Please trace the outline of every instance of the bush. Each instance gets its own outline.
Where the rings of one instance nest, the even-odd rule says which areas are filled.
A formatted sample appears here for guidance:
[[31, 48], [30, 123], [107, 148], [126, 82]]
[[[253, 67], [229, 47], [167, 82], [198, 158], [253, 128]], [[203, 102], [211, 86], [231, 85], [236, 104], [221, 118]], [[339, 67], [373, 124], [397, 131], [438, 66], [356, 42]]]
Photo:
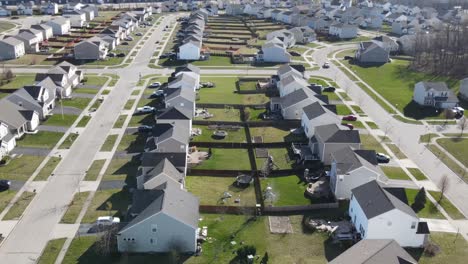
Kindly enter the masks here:
[[256, 254], [256, 250], [255, 246], [250, 245], [246, 245], [238, 249], [236, 252], [239, 259], [243, 260], [247, 259], [247, 256], [250, 255], [254, 255]]
[[418, 212], [424, 208], [426, 203], [426, 193], [424, 187], [422, 187], [418, 192], [415, 197], [414, 202], [411, 206], [413, 210], [417, 213]]
[[425, 247], [424, 250], [424, 254], [426, 254], [428, 256], [433, 257], [437, 255], [440, 251], [441, 250], [439, 246], [436, 244], [432, 242], [428, 242]]

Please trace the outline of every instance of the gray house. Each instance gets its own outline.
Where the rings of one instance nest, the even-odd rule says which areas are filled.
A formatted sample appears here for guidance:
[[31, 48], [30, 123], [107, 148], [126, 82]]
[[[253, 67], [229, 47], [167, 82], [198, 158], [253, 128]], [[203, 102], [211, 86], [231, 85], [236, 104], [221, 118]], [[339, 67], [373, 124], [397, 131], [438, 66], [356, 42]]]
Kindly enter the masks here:
[[320, 102], [315, 102], [308, 105], [303, 108], [303, 112], [301, 120], [301, 125], [307, 137], [307, 138], [311, 138], [315, 133], [315, 127], [323, 125], [335, 124], [339, 124], [343, 121], [334, 113], [327, 108], [323, 106]]
[[7, 124], [9, 129], [13, 135], [17, 138], [21, 137], [27, 132], [31, 132], [36, 130], [39, 124], [39, 115], [36, 111], [32, 110], [28, 110], [24, 108], [19, 104], [15, 104], [6, 98], [3, 98], [0, 102], [0, 122]]
[[175, 182], [184, 185], [184, 175], [176, 169], [174, 165], [167, 159], [165, 158], [156, 165], [155, 167], [147, 169], [140, 168], [139, 172], [139, 176], [137, 176], [137, 189], [143, 189], [150, 190], [155, 188], [166, 181], [171, 180]]
[[387, 63], [389, 60], [389, 51], [386, 50], [383, 46], [381, 42], [377, 42], [367, 41], [365, 42], [360, 42], [359, 46], [355, 54], [355, 59], [361, 63], [365, 64], [366, 63]]
[[[73, 88], [80, 83], [83, 78], [83, 72], [78, 70], [78, 68], [72, 64], [64, 61], [52, 68], [46, 73], [40, 73], [36, 74], [35, 78], [35, 82], [38, 83], [48, 78], [50, 78], [56, 86], [56, 93], [59, 98], [69, 97], [71, 94]], [[48, 87], [50, 84], [48, 81]]]
[[270, 105], [270, 109], [273, 111], [280, 111], [284, 119], [289, 120], [301, 120], [303, 113], [303, 108], [308, 105], [312, 103], [317, 102], [328, 103], [326, 98], [322, 96], [316, 94], [308, 88], [303, 88], [292, 92], [280, 98], [272, 98]]
[[179, 152], [186, 153], [188, 146], [188, 137], [190, 134], [189, 128], [180, 123], [173, 124], [156, 124], [153, 128], [152, 134], [147, 140], [145, 146], [145, 152], [166, 152], [175, 153]]
[[42, 32], [43, 40], [46, 40], [52, 37], [53, 37], [53, 31], [52, 27], [44, 23], [41, 24], [31, 25], [31, 29], [35, 29], [40, 31]]
[[128, 214], [130, 219], [129, 223], [119, 231], [117, 236], [118, 252], [168, 252], [175, 249], [181, 252], [192, 253], [196, 251], [197, 241], [197, 232], [199, 216], [198, 208], [199, 204], [198, 198], [181, 188], [181, 184], [170, 181], [167, 181], [156, 188], [152, 190], [135, 190], [133, 194], [133, 202]]
[[74, 58], [78, 60], [102, 60], [107, 57], [108, 49], [108, 43], [100, 38], [98, 37], [94, 37], [86, 40], [80, 42], [74, 46]]
[[16, 38], [10, 37], [8, 37], [0, 41], [0, 60], [7, 60], [19, 58], [25, 54], [25, 49], [24, 42]]
[[34, 34], [27, 32], [21, 32], [14, 36], [13, 37], [23, 42], [24, 44], [26, 54], [27, 53], [34, 53], [39, 52], [39, 39]]
[[177, 89], [171, 88], [167, 88], [169, 89], [164, 89], [164, 96], [165, 108], [167, 108], [175, 106], [181, 108], [191, 109], [191, 110], [194, 114], [195, 110], [195, 92], [191, 89], [183, 89], [179, 88]]

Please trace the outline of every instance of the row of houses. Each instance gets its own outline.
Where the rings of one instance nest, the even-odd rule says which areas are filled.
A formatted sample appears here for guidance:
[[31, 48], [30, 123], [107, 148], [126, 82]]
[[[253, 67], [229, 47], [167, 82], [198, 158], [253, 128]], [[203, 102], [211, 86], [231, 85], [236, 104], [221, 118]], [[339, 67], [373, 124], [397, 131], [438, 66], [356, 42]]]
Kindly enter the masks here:
[[[18, 3], [16, 6], [16, 14], [19, 15], [29, 15], [29, 16], [34, 14], [35, 7], [35, 3], [33, 1], [29, 1], [24, 3], [25, 2]], [[41, 5], [36, 8], [40, 10], [41, 14], [50, 15], [55, 15], [59, 13], [59, 7], [57, 3], [49, 2]], [[11, 9], [5, 8], [7, 7], [0, 6], [0, 16], [11, 16], [12, 12]]]
[[183, 39], [180, 44], [178, 49], [177, 58], [180, 60], [200, 60], [202, 53], [202, 46], [203, 36], [205, 25], [208, 19], [208, 13], [205, 8], [191, 13], [187, 21], [186, 27], [183, 30]]
[[270, 111], [279, 113], [284, 119], [293, 120], [301, 120], [301, 126], [308, 140], [307, 144], [293, 144], [293, 151], [301, 157], [302, 161], [317, 160], [330, 167], [329, 176], [329, 182], [330, 190], [338, 200], [350, 200], [349, 215], [358, 235], [363, 239], [393, 239], [400, 245], [404, 247], [422, 247], [426, 242], [428, 232], [427, 223], [420, 220], [404, 199], [385, 187], [388, 178], [380, 168], [374, 150], [367, 150], [362, 148], [359, 131], [350, 129], [341, 124], [341, 118], [336, 115], [335, 107], [329, 104], [328, 98], [315, 91], [317, 87], [311, 87], [305, 79], [302, 73], [290, 65], [282, 65], [276, 75], [272, 77], [271, 83], [276, 85], [280, 96], [272, 99], [270, 103]]
[[5, 97], [0, 100], [0, 160], [12, 150], [16, 145], [16, 139], [20, 138], [27, 133], [33, 133], [38, 127], [40, 122], [48, 118], [51, 114], [55, 106], [56, 99], [70, 96], [72, 88], [76, 87], [80, 83], [83, 78], [83, 73], [73, 65], [67, 62], [62, 62], [45, 73], [37, 73], [34, 84], [25, 86], [17, 90], [13, 93]]
[[163, 91], [164, 108], [155, 117], [156, 123], [146, 142], [145, 147], [137, 177], [137, 188], [133, 194], [132, 204], [127, 215], [128, 223], [117, 234], [118, 250], [122, 252], [138, 252], [142, 253], [159, 252], [168, 252], [174, 249], [183, 252], [194, 253], [197, 249], [197, 235], [199, 216], [199, 199], [185, 190], [185, 179], [187, 171], [189, 144], [192, 126], [192, 121], [195, 111], [195, 100], [200, 78], [200, 69], [192, 65], [178, 67], [173, 73]]

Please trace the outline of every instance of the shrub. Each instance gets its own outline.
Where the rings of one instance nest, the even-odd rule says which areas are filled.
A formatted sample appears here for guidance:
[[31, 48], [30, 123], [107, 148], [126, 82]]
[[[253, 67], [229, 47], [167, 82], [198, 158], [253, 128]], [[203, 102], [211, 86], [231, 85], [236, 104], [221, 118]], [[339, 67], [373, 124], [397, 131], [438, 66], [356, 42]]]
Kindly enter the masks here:
[[256, 250], [255, 246], [249, 245], [247, 245], [240, 248], [236, 251], [238, 258], [242, 260], [247, 259], [247, 256], [250, 255], [254, 255], [256, 254]]
[[433, 257], [437, 255], [440, 251], [441, 250], [439, 246], [436, 244], [432, 242], [428, 242], [425, 247], [424, 250], [424, 254], [426, 254], [428, 256]]

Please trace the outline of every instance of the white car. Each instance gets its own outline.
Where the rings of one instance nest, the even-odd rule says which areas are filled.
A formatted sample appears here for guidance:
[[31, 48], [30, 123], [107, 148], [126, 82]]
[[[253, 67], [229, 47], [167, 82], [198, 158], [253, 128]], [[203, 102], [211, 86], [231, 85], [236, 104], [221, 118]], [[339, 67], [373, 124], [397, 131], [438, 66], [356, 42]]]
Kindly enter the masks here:
[[156, 97], [163, 96], [164, 95], [164, 91], [162, 90], [157, 90], [153, 92], [152, 95], [152, 96]]
[[136, 109], [136, 112], [139, 113], [151, 113], [155, 111], [155, 108], [150, 106], [142, 106], [144, 107], [140, 107]]
[[161, 84], [160, 82], [154, 82], [148, 86], [150, 87], [148, 88], [158, 88], [162, 85]]
[[97, 218], [96, 224], [99, 226], [108, 226], [121, 223], [120, 222], [120, 218], [116, 217], [108, 216], [102, 216]]
[[387, 155], [383, 153], [376, 153], [376, 158], [379, 163], [386, 163], [390, 162], [390, 157]]

